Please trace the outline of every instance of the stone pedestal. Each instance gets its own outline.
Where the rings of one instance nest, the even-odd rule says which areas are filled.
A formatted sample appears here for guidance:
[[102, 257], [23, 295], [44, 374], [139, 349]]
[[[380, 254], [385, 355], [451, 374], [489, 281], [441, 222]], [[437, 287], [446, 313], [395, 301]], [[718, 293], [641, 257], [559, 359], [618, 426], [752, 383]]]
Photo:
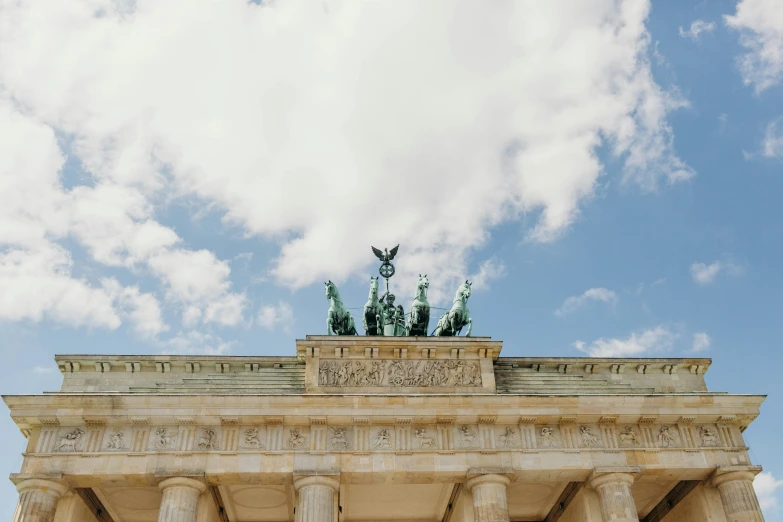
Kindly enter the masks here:
[[718, 488], [726, 517], [727, 522], [765, 522], [753, 485], [754, 476], [762, 469], [759, 467], [749, 466], [745, 467], [719, 469], [713, 480], [713, 484]]
[[54, 481], [35, 479], [29, 479], [18, 483], [16, 487], [19, 494], [19, 498], [12, 522], [53, 522], [58, 501], [68, 490], [67, 486]]
[[159, 486], [163, 493], [158, 519], [158, 522], [196, 522], [197, 518], [197, 509], [199, 497], [206, 489], [205, 484], [197, 480], [183, 477], [176, 477], [167, 479], [161, 482]]
[[339, 481], [333, 478], [324, 476], [306, 476], [294, 480], [294, 486], [298, 493], [298, 499], [295, 522], [335, 522], [335, 494], [339, 488]]
[[474, 513], [474, 518], [475, 522], [509, 522], [509, 515], [507, 501], [506, 488], [510, 482], [510, 479], [504, 476], [495, 474], [478, 475], [472, 478], [467, 481], [466, 486], [472, 493], [473, 497]]
[[590, 486], [597, 491], [602, 515], [604, 522], [639, 522], [636, 506], [629, 487], [635, 482], [632, 474], [623, 472], [607, 472], [594, 474], [590, 481]]

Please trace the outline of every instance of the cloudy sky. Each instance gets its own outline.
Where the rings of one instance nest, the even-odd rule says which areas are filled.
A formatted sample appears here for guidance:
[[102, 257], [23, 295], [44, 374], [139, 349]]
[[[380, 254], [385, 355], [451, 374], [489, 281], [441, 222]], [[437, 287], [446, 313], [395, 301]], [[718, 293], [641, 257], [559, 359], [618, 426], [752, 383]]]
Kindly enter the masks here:
[[[54, 353], [172, 353], [293, 354], [295, 338], [325, 332], [324, 279], [336, 281], [348, 307], [362, 307], [377, 263], [368, 247], [401, 245], [394, 290], [408, 308], [417, 273], [428, 273], [432, 304], [442, 307], [465, 277], [475, 281], [471, 305], [475, 333], [503, 340], [505, 356], [706, 356], [714, 359], [707, 381], [713, 391], [770, 394], [760, 419], [746, 432], [755, 460], [766, 467], [756, 484], [769, 521], [783, 521], [783, 455], [778, 450], [783, 399], [780, 383], [783, 287], [783, 3], [778, 0], [675, 0], [437, 1], [271, 0], [260, 4], [238, 0], [0, 0], [0, 332], [5, 360], [0, 367], [0, 392], [37, 393], [59, 387]], [[0, 474], [14, 472], [21, 462], [22, 438], [5, 416]], [[16, 494], [9, 483], [0, 487], [6, 518], [10, 518]]]

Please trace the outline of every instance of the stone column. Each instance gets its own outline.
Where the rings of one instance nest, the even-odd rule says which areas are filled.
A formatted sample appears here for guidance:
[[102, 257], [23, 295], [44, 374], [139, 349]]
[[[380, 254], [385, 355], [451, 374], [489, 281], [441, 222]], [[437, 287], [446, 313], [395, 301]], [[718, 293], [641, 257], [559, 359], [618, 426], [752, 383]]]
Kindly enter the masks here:
[[636, 506], [629, 487], [634, 481], [633, 474], [625, 472], [605, 472], [603, 473], [595, 473], [589, 482], [591, 487], [597, 491], [603, 520], [607, 522], [639, 522]]
[[206, 489], [206, 485], [202, 482], [191, 478], [181, 477], [174, 477], [162, 481], [159, 486], [163, 493], [158, 519], [158, 522], [196, 522], [197, 518], [197, 508], [199, 497]]
[[39, 479], [29, 479], [19, 482], [16, 486], [19, 496], [18, 503], [13, 518], [13, 522], [53, 522], [59, 499], [67, 492], [68, 487], [58, 482]]
[[713, 484], [718, 488], [727, 522], [765, 522], [753, 485], [754, 476], [762, 469], [757, 466], [738, 466], [736, 467], [719, 468], [713, 479]]
[[472, 477], [467, 481], [466, 486], [472, 493], [473, 497], [474, 513], [474, 518], [475, 522], [509, 522], [509, 516], [506, 492], [506, 488], [510, 482], [509, 478], [505, 476], [496, 474], [486, 474]]
[[325, 476], [306, 476], [294, 480], [294, 487], [298, 493], [298, 501], [295, 518], [296, 522], [335, 522], [335, 494], [339, 489], [339, 481], [333, 478]]

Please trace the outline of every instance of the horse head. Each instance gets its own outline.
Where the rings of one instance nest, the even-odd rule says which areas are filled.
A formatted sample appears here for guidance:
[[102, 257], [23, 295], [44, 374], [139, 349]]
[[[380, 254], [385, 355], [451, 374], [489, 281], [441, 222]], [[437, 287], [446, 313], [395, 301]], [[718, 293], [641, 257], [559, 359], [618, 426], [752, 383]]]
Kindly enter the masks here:
[[371, 276], [370, 287], [369, 297], [372, 299], [373, 298], [377, 298], [379, 286], [378, 277], [376, 276]]
[[330, 279], [329, 281], [325, 282], [325, 289], [326, 299], [339, 298], [339, 294], [336, 287], [334, 283], [333, 284]]
[[420, 274], [418, 279], [416, 296], [418, 297], [420, 296], [426, 298], [427, 292], [429, 285], [428, 279], [426, 274], [422, 275]]
[[454, 301], [461, 300], [467, 300], [471, 295], [471, 289], [472, 283], [467, 280], [462, 284], [461, 284], [457, 291], [455, 295]]

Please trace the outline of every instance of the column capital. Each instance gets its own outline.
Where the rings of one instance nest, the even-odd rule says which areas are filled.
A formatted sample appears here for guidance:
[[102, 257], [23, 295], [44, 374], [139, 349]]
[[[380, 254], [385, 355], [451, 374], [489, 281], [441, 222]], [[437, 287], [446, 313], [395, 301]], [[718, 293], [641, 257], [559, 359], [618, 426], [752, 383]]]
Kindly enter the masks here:
[[26, 479], [16, 483], [16, 488], [19, 494], [29, 490], [35, 490], [50, 493], [57, 497], [58, 499], [71, 489], [66, 485], [60, 482], [44, 479], [32, 479]]
[[636, 477], [640, 472], [640, 468], [634, 467], [622, 467], [618, 468], [597, 468], [593, 471], [588, 479], [588, 483], [594, 490], [608, 484], [623, 484], [632, 485]]
[[195, 490], [200, 494], [206, 492], [206, 485], [201, 481], [192, 478], [184, 477], [173, 477], [164, 480], [159, 483], [158, 486], [162, 491], [174, 487], [187, 487]]
[[509, 477], [494, 473], [488, 473], [486, 474], [477, 475], [468, 479], [466, 483], [467, 488], [472, 491], [477, 486], [488, 484], [495, 484], [504, 486], [504, 487], [509, 485], [511, 481]]
[[743, 480], [753, 482], [756, 475], [762, 471], [761, 466], [723, 466], [717, 468], [714, 473], [712, 479], [712, 484], [716, 487], [731, 481]]
[[316, 475], [312, 475], [308, 476], [303, 476], [295, 477], [293, 483], [294, 488], [298, 491], [302, 488], [310, 486], [324, 486], [328, 487], [334, 491], [338, 491], [340, 486], [340, 481], [332, 476]]

